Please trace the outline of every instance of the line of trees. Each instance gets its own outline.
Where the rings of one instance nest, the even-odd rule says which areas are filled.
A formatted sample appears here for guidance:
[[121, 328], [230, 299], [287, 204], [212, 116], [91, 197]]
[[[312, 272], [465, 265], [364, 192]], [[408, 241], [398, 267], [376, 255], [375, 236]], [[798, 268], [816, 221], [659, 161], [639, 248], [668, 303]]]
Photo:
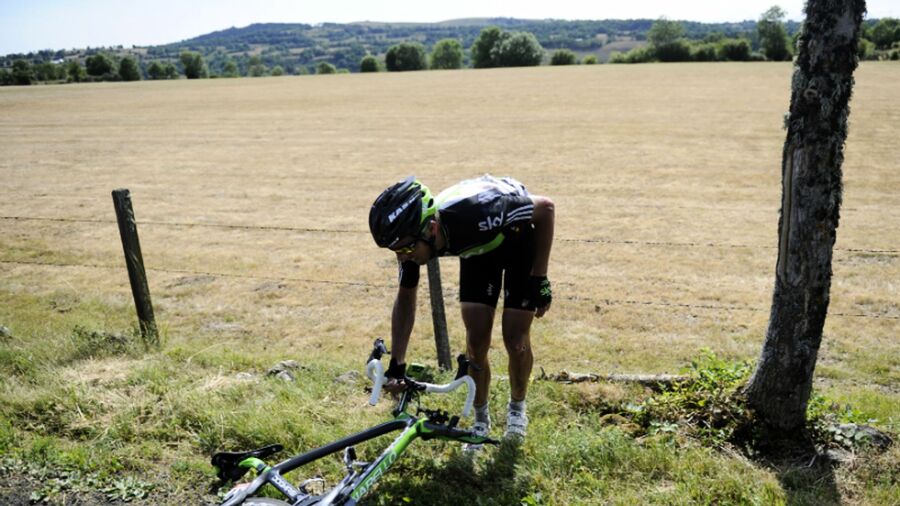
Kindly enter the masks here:
[[[200, 51], [184, 50], [173, 63], [170, 52], [147, 51], [148, 55], [168, 57], [145, 62], [136, 55], [115, 56], [91, 49], [83, 64], [79, 60], [30, 62], [24, 58], [15, 59], [10, 67], [0, 68], [0, 85], [26, 85], [41, 81], [46, 83], [177, 79], [183, 75], [189, 79], [221, 77], [227, 78], [310, 74], [308, 66], [281, 65], [266, 55], [273, 49], [269, 48], [258, 54], [236, 59], [220, 51], [214, 52], [211, 64]], [[783, 8], [773, 6], [762, 14], [756, 24], [756, 33], [731, 38], [720, 32], [707, 33], [702, 39], [690, 39], [697, 29], [692, 24], [660, 19], [653, 22], [646, 34], [647, 44], [624, 53], [612, 52], [609, 63], [627, 63], [697, 61], [783, 61], [792, 59], [799, 29], [791, 37]], [[467, 66], [478, 68], [532, 66], [541, 65], [547, 56], [537, 37], [528, 31], [506, 31], [496, 25], [481, 29], [467, 53], [459, 38], [443, 38], [433, 44], [430, 54], [420, 42], [402, 42], [387, 48], [383, 63], [356, 42], [338, 59], [343, 62], [356, 55], [360, 72], [460, 69]], [[884, 18], [863, 28], [857, 54], [862, 59], [885, 59], [900, 60], [900, 19]], [[320, 52], [313, 47], [311, 55], [315, 63], [312, 69], [316, 74], [346, 73], [350, 70], [334, 65], [335, 54]], [[550, 65], [570, 65], [579, 63], [577, 55], [570, 48], [558, 48], [547, 58]], [[588, 54], [581, 63], [586, 64], [598, 63], [596, 55]], [[60, 52], [43, 51], [38, 55], [48, 58], [60, 56]], [[219, 73], [209, 71], [212, 64]]]
[[116, 60], [109, 55], [100, 53], [87, 57], [83, 66], [76, 60], [58, 63], [48, 62], [32, 64], [22, 58], [14, 61], [11, 69], [0, 69], [0, 85], [29, 85], [37, 82], [58, 83], [69, 82], [136, 81], [142, 79], [142, 73], [136, 59], [131, 56], [126, 56]]
[[[738, 37], [727, 37], [720, 33], [710, 33], [701, 40], [691, 40], [686, 37], [684, 24], [662, 18], [654, 22], [647, 34], [648, 45], [634, 49], [625, 53], [613, 52], [610, 57], [610, 63], [678, 62], [685, 61], [790, 61], [793, 57], [800, 30], [790, 36], [785, 22], [786, 12], [778, 6], [772, 6], [761, 15], [756, 26], [755, 40], [759, 50], [754, 52], [754, 40], [746, 36]], [[900, 19], [884, 18], [865, 30], [858, 44], [858, 56], [862, 59], [881, 59], [900, 60]]]

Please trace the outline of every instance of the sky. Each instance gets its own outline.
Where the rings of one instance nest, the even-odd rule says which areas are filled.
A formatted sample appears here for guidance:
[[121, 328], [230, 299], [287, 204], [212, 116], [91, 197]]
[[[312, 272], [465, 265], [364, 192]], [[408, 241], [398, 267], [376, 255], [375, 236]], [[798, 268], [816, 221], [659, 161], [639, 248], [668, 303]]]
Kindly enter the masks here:
[[[552, 0], [458, 0], [444, 1], [422, 0], [121, 0], [0, 0], [0, 55], [50, 49], [66, 49], [107, 46], [157, 45], [181, 41], [214, 31], [264, 22], [303, 23], [374, 21], [393, 22], [433, 22], [472, 17], [509, 17], [527, 19], [595, 19], [660, 18], [709, 22], [755, 20], [772, 5], [778, 5], [787, 12], [787, 19], [802, 20], [804, 0]], [[900, 17], [900, 0], [868, 0], [868, 18]]]

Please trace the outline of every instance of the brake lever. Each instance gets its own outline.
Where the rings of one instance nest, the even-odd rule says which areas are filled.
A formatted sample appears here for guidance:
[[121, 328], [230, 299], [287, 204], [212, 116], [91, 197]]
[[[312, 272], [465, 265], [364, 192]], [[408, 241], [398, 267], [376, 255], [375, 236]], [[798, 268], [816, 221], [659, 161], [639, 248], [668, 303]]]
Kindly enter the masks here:
[[454, 380], [459, 379], [469, 374], [469, 368], [476, 372], [481, 371], [481, 368], [476, 365], [469, 360], [464, 354], [459, 354], [457, 358], [458, 369]]
[[387, 348], [385, 344], [384, 339], [378, 337], [374, 342], [373, 348], [366, 362], [368, 364], [371, 360], [375, 359], [380, 361], [383, 355], [390, 355], [390, 352]]

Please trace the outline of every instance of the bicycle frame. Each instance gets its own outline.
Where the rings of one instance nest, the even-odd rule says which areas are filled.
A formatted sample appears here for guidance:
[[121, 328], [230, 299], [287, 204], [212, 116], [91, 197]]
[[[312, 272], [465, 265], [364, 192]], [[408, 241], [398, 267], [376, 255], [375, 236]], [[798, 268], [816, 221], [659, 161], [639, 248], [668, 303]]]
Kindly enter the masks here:
[[[460, 358], [460, 373], [452, 383], [445, 385], [430, 385], [410, 380], [410, 386], [401, 392], [397, 405], [393, 412], [395, 419], [375, 426], [291, 458], [271, 467], [257, 457], [246, 458], [238, 463], [238, 468], [255, 469], [258, 475], [250, 484], [238, 485], [227, 494], [221, 506], [237, 506], [267, 483], [272, 485], [288, 498], [292, 505], [299, 506], [340, 504], [345, 505], [355, 505], [399, 458], [414, 440], [435, 438], [477, 444], [497, 442], [456, 428], [458, 417], [449, 418], [445, 412], [424, 410], [425, 415], [420, 417], [409, 414], [406, 410], [410, 401], [421, 392], [449, 392], [464, 384], [469, 386], [463, 416], [468, 415], [474, 395], [474, 381], [465, 373], [464, 358]], [[328, 455], [347, 449], [344, 460], [347, 474], [337, 485], [323, 495], [308, 494], [303, 484], [298, 488], [288, 482], [282, 475]], [[402, 431], [375, 461], [367, 464], [356, 462], [353, 446], [397, 431]], [[384, 379], [380, 356], [374, 353], [367, 365], [367, 374], [375, 384], [370, 402], [373, 406], [377, 401]]]

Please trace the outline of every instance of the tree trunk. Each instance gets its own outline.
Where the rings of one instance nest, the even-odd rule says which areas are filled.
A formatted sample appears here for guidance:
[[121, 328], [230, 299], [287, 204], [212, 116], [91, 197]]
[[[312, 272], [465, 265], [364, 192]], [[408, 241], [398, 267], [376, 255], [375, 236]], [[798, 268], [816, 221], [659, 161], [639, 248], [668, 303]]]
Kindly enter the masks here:
[[848, 105], [853, 84], [852, 74], [857, 65], [857, 45], [865, 4], [864, 0], [809, 0], [806, 7], [807, 18], [802, 29], [792, 83], [791, 101], [782, 161], [782, 204], [778, 228], [779, 240], [774, 291], [766, 340], [755, 371], [744, 392], [750, 405], [765, 424], [779, 431], [793, 431], [803, 426], [817, 357], [828, 307], [832, 270], [832, 256], [842, 195], [842, 177], [843, 147], [847, 134]]

